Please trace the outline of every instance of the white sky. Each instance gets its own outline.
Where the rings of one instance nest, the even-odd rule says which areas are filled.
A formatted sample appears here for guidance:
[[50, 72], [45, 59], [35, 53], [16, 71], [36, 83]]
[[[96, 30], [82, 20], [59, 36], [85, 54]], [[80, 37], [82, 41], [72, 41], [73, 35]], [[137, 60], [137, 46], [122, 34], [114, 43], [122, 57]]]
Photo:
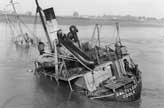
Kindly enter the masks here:
[[[72, 15], [74, 11], [78, 11], [80, 15], [102, 15], [106, 14], [106, 15], [110, 14], [115, 15], [126, 15], [128, 14], [136, 16], [140, 16], [157, 17], [159, 18], [164, 17], [164, 0], [38, 0], [40, 4], [43, 9], [47, 7], [54, 7], [54, 9], [57, 15]], [[20, 12], [33, 11], [34, 14], [34, 12], [36, 7], [35, 4], [35, 0], [14, 0], [15, 2], [19, 2], [19, 5], [16, 6], [19, 8], [17, 8]], [[10, 0], [0, 0], [0, 9], [2, 10]]]

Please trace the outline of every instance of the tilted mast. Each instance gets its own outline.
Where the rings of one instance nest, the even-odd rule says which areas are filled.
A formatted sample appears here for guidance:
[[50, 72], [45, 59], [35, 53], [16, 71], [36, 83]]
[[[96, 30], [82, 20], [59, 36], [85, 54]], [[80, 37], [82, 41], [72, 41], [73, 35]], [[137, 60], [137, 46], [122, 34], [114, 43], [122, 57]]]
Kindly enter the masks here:
[[122, 56], [120, 59], [120, 54], [117, 54], [122, 52], [120, 52], [122, 45], [120, 37], [120, 25], [117, 21], [116, 23], [116, 27], [117, 33], [115, 47], [115, 51], [116, 59], [115, 63], [117, 68], [117, 72], [118, 76], [116, 77], [120, 77], [118, 78], [122, 77], [122, 75], [124, 72], [125, 71], [121, 61]]
[[51, 42], [48, 32], [46, 25], [44, 20], [43, 15], [41, 11], [41, 9], [39, 5], [38, 0], [35, 0], [37, 8], [37, 12], [39, 12], [40, 17], [42, 24], [44, 30], [49, 44], [50, 50], [53, 51], [52, 43]]
[[10, 2], [14, 12], [14, 14], [16, 17], [19, 29], [22, 35], [23, 33], [23, 32], [20, 21], [19, 20], [19, 14], [18, 16], [15, 6], [15, 2], [14, 4], [13, 0], [10, 1]]
[[[54, 73], [56, 81], [58, 82], [58, 75], [59, 77], [58, 70], [59, 72], [58, 67], [58, 57], [56, 43], [56, 39], [52, 40], [51, 41], [50, 36], [52, 37], [54, 37], [55, 33], [55, 32], [50, 30], [48, 31], [45, 23], [44, 20], [41, 10], [40, 6], [39, 5], [38, 0], [34, 0], [36, 1], [37, 8], [37, 12], [39, 12], [40, 17], [44, 30], [49, 44], [51, 52], [54, 51], [55, 66], [55, 75]], [[51, 24], [47, 26], [50, 26], [54, 25], [53, 22], [54, 19], [56, 19], [55, 14], [53, 10], [53, 8], [49, 8], [42, 11], [44, 12], [46, 19], [47, 23], [51, 23]], [[53, 26], [51, 29], [54, 30]]]

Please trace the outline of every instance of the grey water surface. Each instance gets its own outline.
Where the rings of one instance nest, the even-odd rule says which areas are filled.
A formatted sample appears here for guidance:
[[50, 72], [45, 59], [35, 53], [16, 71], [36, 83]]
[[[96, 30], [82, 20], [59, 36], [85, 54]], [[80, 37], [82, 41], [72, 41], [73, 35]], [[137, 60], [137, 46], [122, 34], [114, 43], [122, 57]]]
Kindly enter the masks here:
[[[105, 101], [91, 100], [86, 97], [79, 94], [75, 92], [70, 92], [68, 87], [65, 83], [58, 86], [55, 81], [49, 80], [43, 77], [37, 78], [30, 70], [34, 69], [33, 61], [34, 61], [38, 54], [37, 50], [34, 48], [32, 48], [28, 51], [16, 51], [16, 50], [10, 39], [12, 36], [4, 23], [0, 23], [0, 77], [0, 108], [163, 108], [164, 106], [164, 36], [164, 28], [154, 27], [121, 27], [120, 34], [122, 40], [124, 44], [128, 47], [129, 51], [135, 62], [139, 64], [139, 67], [142, 72], [143, 80], [143, 86], [141, 100], [135, 102], [127, 103], [111, 102]], [[113, 26], [103, 26], [101, 30], [101, 39], [102, 43], [110, 43], [114, 42], [114, 32], [115, 30]], [[79, 38], [82, 40], [88, 40], [91, 38], [94, 26], [78, 26], [79, 32]], [[43, 31], [40, 25], [38, 25], [37, 34], [40, 37], [44, 40], [46, 39]], [[66, 32], [68, 32], [68, 26], [59, 26]], [[32, 28], [34, 25], [28, 25]]]

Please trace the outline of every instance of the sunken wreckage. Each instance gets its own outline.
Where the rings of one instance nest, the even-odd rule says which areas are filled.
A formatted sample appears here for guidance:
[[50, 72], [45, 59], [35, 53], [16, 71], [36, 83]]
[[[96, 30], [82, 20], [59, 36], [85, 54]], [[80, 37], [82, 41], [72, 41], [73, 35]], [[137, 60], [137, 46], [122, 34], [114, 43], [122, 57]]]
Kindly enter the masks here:
[[[121, 41], [116, 42], [115, 46], [116, 47], [112, 49], [108, 44], [105, 48], [99, 47], [101, 46], [89, 47], [87, 44], [79, 46], [74, 43], [71, 39], [64, 35], [60, 29], [57, 34], [57, 39], [52, 43], [49, 37], [47, 37], [49, 43], [52, 53], [44, 53], [44, 43], [40, 42], [38, 46], [41, 55], [36, 59], [35, 64], [35, 74], [40, 75], [49, 76], [48, 78], [54, 79], [58, 82], [63, 81], [68, 82], [71, 91], [77, 91], [91, 99], [97, 99], [113, 101], [129, 102], [134, 101], [140, 99], [142, 86], [141, 72], [139, 71], [138, 66], [134, 63], [126, 49], [126, 47], [122, 45]], [[51, 21], [55, 19], [55, 15], [52, 7], [48, 9], [44, 10], [44, 12], [47, 21]], [[47, 36], [49, 36], [49, 34], [45, 24], [41, 10], [37, 1], [36, 1], [37, 7], [37, 11], [39, 12], [44, 29]], [[118, 29], [118, 24], [116, 24], [116, 25]]]
[[[20, 17], [18, 13], [17, 12], [14, 1], [12, 0], [10, 0], [10, 2], [9, 6], [11, 5], [13, 12], [12, 11], [13, 15], [13, 19], [12, 17], [10, 18], [8, 13], [5, 14], [5, 18], [7, 26], [9, 26], [9, 27], [11, 34], [12, 38], [11, 40], [15, 45], [17, 49], [24, 48], [22, 49], [27, 49], [31, 47], [35, 47], [37, 42], [36, 43], [37, 39], [36, 41], [37, 38], [32, 34], [34, 33], [30, 33], [30, 34], [26, 32], [25, 31], [23, 28], [27, 29], [28, 32], [30, 32], [28, 27], [27, 26]], [[33, 36], [35, 37], [32, 37]]]

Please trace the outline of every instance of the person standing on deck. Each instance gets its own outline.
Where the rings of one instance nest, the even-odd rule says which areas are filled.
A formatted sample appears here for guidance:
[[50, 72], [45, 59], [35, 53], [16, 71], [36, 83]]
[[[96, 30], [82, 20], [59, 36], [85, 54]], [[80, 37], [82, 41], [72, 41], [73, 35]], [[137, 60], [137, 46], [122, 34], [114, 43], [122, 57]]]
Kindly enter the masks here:
[[77, 45], [80, 49], [81, 47], [80, 42], [77, 35], [78, 29], [75, 27], [77, 26], [71, 25], [69, 29], [71, 31], [67, 34], [67, 38], [74, 42], [76, 46]]
[[66, 50], [65, 50], [60, 41], [60, 39], [65, 40], [67, 38], [65, 33], [63, 33], [62, 29], [59, 29], [57, 32], [58, 41], [57, 44], [57, 50], [59, 54], [64, 55], [69, 55], [69, 52]]
[[39, 42], [38, 44], [38, 48], [40, 55], [46, 54], [45, 53], [45, 44], [43, 42]]
[[126, 72], [130, 73], [131, 69], [130, 68], [129, 63], [126, 58], [125, 60], [124, 58], [123, 63], [124, 61], [124, 67]]

